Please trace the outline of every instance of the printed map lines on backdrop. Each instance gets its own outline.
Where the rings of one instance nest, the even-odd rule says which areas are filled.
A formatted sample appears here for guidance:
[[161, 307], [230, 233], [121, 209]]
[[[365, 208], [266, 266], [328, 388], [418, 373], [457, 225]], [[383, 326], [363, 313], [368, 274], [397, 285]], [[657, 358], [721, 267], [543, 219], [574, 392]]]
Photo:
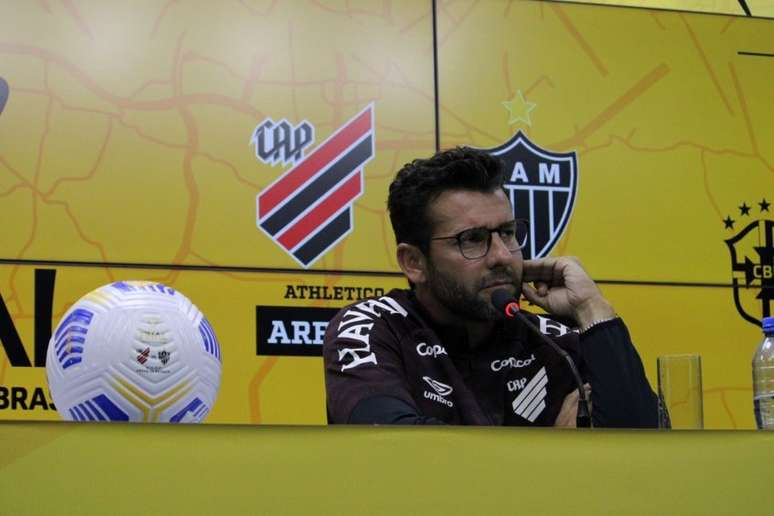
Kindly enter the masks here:
[[428, 3], [429, 9], [412, 20], [410, 20], [397, 31], [401, 34], [406, 34], [412, 30], [423, 21], [428, 18], [432, 16], [432, 5]]
[[667, 27], [663, 24], [660, 18], [659, 13], [653, 10], [649, 10], [649, 14], [651, 18], [655, 23], [659, 29], [666, 31]]
[[[72, 0], [59, 0], [67, 13], [74, 21], [79, 30], [92, 40], [94, 39], [94, 35], [85, 19], [81, 14], [77, 7]], [[43, 3], [45, 9], [52, 14], [52, 10], [48, 4], [48, 1]]]
[[8, 196], [14, 190], [24, 187], [28, 188], [34, 191], [35, 189], [34, 185], [17, 170], [0, 154], [0, 165], [7, 169], [7, 171], [17, 179], [18, 183], [12, 187], [9, 191], [3, 193], [0, 197]]
[[46, 192], [38, 191], [43, 198], [47, 199], [55, 194], [60, 185], [69, 182], [77, 182], [88, 181], [94, 178], [104, 159], [113, 131], [113, 118], [107, 118], [107, 128], [103, 139], [94, 162], [84, 175], [66, 176], [58, 177]]
[[557, 3], [551, 3], [550, 6], [557, 17], [564, 26], [568, 33], [569, 33], [593, 64], [602, 77], [606, 77], [609, 73], [607, 68], [599, 57], [577, 28], [561, 6]]
[[171, 7], [180, 0], [168, 0], [162, 7], [157, 15], [152, 28], [151, 33], [151, 37], [155, 37], [160, 26], [162, 21], [166, 16]]
[[24, 44], [6, 43], [0, 42], [0, 53], [6, 53], [21, 56], [27, 55], [58, 65], [71, 75], [80, 84], [96, 96], [119, 109], [141, 111], [160, 111], [177, 109], [182, 106], [201, 105], [215, 105], [228, 108], [253, 118], [259, 119], [264, 116], [262, 112], [250, 105], [224, 95], [211, 93], [205, 94], [182, 94], [154, 100], [133, 100], [128, 97], [120, 97], [110, 92], [101, 86], [88, 74], [57, 53], [42, 48]]
[[439, 1], [436, 3], [437, 7], [437, 12], [439, 17], [442, 15], [449, 19], [452, 23], [447, 29], [446, 33], [439, 36], [437, 44], [439, 48], [445, 45], [446, 41], [453, 35], [466, 20], [475, 7], [476, 7], [480, 1], [476, 0], [472, 2], [471, 1], [469, 6], [463, 14], [459, 18], [455, 18], [449, 10], [448, 11], [447, 5], [453, 2], [447, 2]]
[[[55, 187], [44, 193], [40, 191], [37, 185], [40, 172], [40, 167], [48, 133], [50, 129], [51, 111], [56, 98], [52, 93], [48, 92], [48, 98], [44, 130], [39, 143], [35, 172], [35, 178], [31, 186], [34, 193], [32, 228], [29, 238], [19, 252], [18, 257], [23, 256], [29, 248], [36, 236], [37, 226], [38, 196], [44, 203], [62, 206], [68, 218], [81, 239], [88, 244], [97, 247], [103, 262], [109, 262], [106, 251], [100, 243], [88, 237], [67, 203], [60, 201], [52, 201], [48, 198], [54, 191]], [[47, 76], [49, 67], [52, 63], [60, 65], [74, 74], [75, 78], [80, 77], [85, 79], [84, 86], [88, 87], [92, 82], [90, 78], [65, 60], [43, 50], [23, 45], [0, 44], [0, 50], [12, 53], [18, 52], [24, 55], [32, 55], [41, 59], [44, 64], [44, 81], [47, 90], [49, 89]], [[17, 268], [11, 271], [10, 283], [14, 285]], [[116, 118], [115, 113], [101, 112], [106, 116]], [[83, 179], [81, 176], [77, 178], [59, 178], [63, 180]], [[107, 145], [103, 142], [103, 149]], [[96, 94], [100, 92], [91, 90]]]
[[584, 126], [576, 130], [574, 135], [562, 141], [550, 144], [548, 148], [565, 149], [585, 145], [585, 140], [597, 131], [650, 89], [662, 79], [671, 71], [668, 65], [664, 63], [660, 63], [647, 73], [626, 91], [601, 111]]
[[276, 6], [280, 0], [272, 0], [270, 4], [263, 10], [259, 10], [247, 4], [246, 0], [238, 0], [239, 5], [245, 8], [250, 14], [254, 16], [261, 17], [268, 16], [272, 14]]
[[377, 10], [370, 11], [365, 9], [359, 8], [349, 7], [350, 2], [346, 2], [347, 7], [340, 9], [333, 8], [319, 0], [307, 0], [310, 4], [322, 10], [333, 14], [349, 16], [362, 15], [372, 16], [378, 19], [389, 19], [390, 9], [386, 2], [381, 2], [382, 5], [381, 12], [377, 12]]
[[741, 392], [749, 394], [752, 398], [752, 387], [715, 387], [717, 388], [704, 389], [703, 392], [706, 399], [715, 394], [719, 395], [720, 401], [724, 411], [730, 420], [732, 430], [738, 428], [738, 424], [728, 403], [726, 395], [732, 392]]
[[[53, 99], [49, 98], [46, 104], [43, 128], [38, 144], [35, 161], [32, 183], [32, 201], [31, 224], [29, 234], [26, 241], [16, 255], [17, 258], [21, 258], [32, 245], [34, 243], [38, 228], [39, 219], [38, 214], [39, 209], [38, 190], [38, 186], [43, 157], [43, 150], [50, 131], [51, 123], [51, 114], [53, 106]], [[12, 267], [9, 277], [9, 281], [18, 308], [22, 308], [15, 287], [15, 282], [16, 276], [19, 271], [19, 265]], [[48, 79], [49, 69], [48, 63], [45, 63], [43, 69], [43, 81], [46, 89], [50, 88]]]
[[[199, 130], [194, 117], [186, 105], [179, 105], [177, 110], [186, 129], [187, 145], [183, 152], [183, 161], [181, 166], [183, 179], [188, 195], [188, 201], [186, 213], [183, 224], [183, 229], [178, 249], [173, 258], [173, 263], [182, 263], [191, 251], [197, 212], [200, 200], [199, 190], [193, 171], [192, 162], [199, 145]], [[178, 36], [174, 53], [173, 64], [171, 74], [173, 91], [176, 96], [182, 95], [182, 82], [183, 64], [182, 60], [185, 31]], [[169, 282], [174, 283], [179, 275], [179, 271], [169, 271]]]
[[215, 156], [207, 152], [199, 151], [195, 155], [208, 160], [213, 163], [218, 164], [228, 169], [234, 177], [236, 181], [249, 188], [252, 190], [260, 190], [264, 185], [251, 181], [240, 174], [239, 171], [235, 165], [227, 160]]
[[726, 108], [729, 114], [733, 116], [734, 112], [728, 99], [713, 68], [708, 59], [699, 41], [684, 15], [679, 14], [680, 19], [682, 20], [686, 28], [688, 34], [707, 72], [709, 77]]
[[250, 67], [247, 76], [244, 80], [242, 94], [240, 98], [242, 102], [249, 104], [255, 92], [263, 68], [269, 60], [269, 55], [264, 54], [262, 55], [254, 53], [251, 58]]
[[[53, 92], [36, 92], [54, 99], [64, 108], [98, 113], [133, 131], [144, 140], [181, 151], [185, 154], [182, 170], [185, 187], [190, 196], [188, 212], [188, 228], [183, 233], [183, 239], [174, 259], [179, 261], [190, 253], [191, 230], [199, 200], [199, 193], [192, 171], [192, 161], [198, 157], [213, 160], [229, 168], [233, 174], [237, 168], [200, 148], [197, 122], [189, 108], [203, 104], [221, 106], [253, 117], [262, 115], [256, 109], [238, 100], [221, 95], [206, 93], [182, 94], [182, 69], [188, 64], [199, 61], [206, 64], [219, 66], [219, 61], [195, 52], [185, 52], [182, 43], [184, 35], [178, 36], [173, 67], [168, 77], [158, 77], [147, 80], [137, 88], [132, 89], [130, 97], [120, 97], [103, 87], [96, 78], [55, 51], [19, 43], [0, 43], [0, 52], [32, 57], [41, 60], [45, 66], [55, 66], [91, 93], [108, 104], [110, 108], [104, 111], [69, 106]], [[142, 126], [125, 120], [122, 114], [131, 111], [143, 112], [150, 111], [171, 111], [179, 114], [185, 128], [185, 139], [180, 142], [166, 141], [144, 131]], [[136, 98], [151, 85], [167, 86], [172, 91], [161, 99], [144, 100]], [[270, 84], [298, 86], [303, 83], [293, 79], [277, 81], [260, 81], [261, 85]], [[411, 86], [404, 73], [399, 87], [408, 88], [429, 99], [431, 95]], [[393, 141], [390, 147], [397, 149], [406, 148], [410, 139], [404, 136]], [[346, 78], [346, 70], [340, 66], [341, 72], [336, 80], [340, 87], [353, 82]], [[346, 104], [346, 99], [336, 98], [332, 103], [338, 112], [342, 112], [342, 103]], [[324, 92], [328, 81], [313, 81]], [[79, 231], [89, 242], [94, 243], [84, 232], [82, 227]], [[246, 89], [250, 87], [249, 76], [244, 76]], [[100, 254], [104, 263], [109, 263], [102, 250]], [[240, 181], [244, 184], [251, 183], [242, 177]], [[68, 182], [72, 178], [62, 178]]]
[[722, 218], [722, 212], [711, 190], [709, 182], [709, 172], [706, 161], [706, 154], [703, 149], [700, 153], [700, 161], [702, 169], [703, 185], [704, 190], [711, 207], [715, 213], [720, 218]]
[[[502, 54], [502, 67], [503, 75], [506, 91], [508, 98], [513, 98], [516, 93], [512, 84], [509, 65], [510, 59], [509, 51], [505, 49]], [[523, 93], [528, 96], [541, 85], [545, 82], [552, 90], [556, 87], [548, 75], [540, 75], [528, 86], [523, 91]]]
[[733, 85], [737, 95], [744, 119], [745, 125], [752, 148], [754, 154], [760, 157], [765, 163], [765, 160], [760, 153], [757, 142], [757, 139], [754, 132], [746, 99], [737, 75], [736, 70], [732, 62], [729, 62], [728, 65]]
[[633, 143], [637, 129], [632, 129], [626, 137], [612, 134], [608, 136], [606, 141], [600, 144], [588, 147], [585, 151], [586, 156], [609, 147], [615, 144], [620, 144], [635, 152], [646, 153], [667, 153], [686, 148], [694, 149], [698, 151], [703, 178], [705, 192], [713, 210], [719, 218], [723, 216], [711, 192], [709, 181], [709, 172], [706, 162], [706, 155], [727, 156], [749, 159], [757, 159], [769, 170], [774, 172], [774, 167], [768, 163], [762, 155], [741, 151], [731, 148], [715, 148], [691, 141], [683, 140], [660, 146], [644, 146]]
[[279, 357], [275, 356], [271, 356], [263, 359], [258, 371], [255, 373], [248, 386], [248, 399], [250, 415], [250, 420], [252, 423], [259, 424], [262, 422], [261, 401], [260, 391], [264, 381], [278, 361]]

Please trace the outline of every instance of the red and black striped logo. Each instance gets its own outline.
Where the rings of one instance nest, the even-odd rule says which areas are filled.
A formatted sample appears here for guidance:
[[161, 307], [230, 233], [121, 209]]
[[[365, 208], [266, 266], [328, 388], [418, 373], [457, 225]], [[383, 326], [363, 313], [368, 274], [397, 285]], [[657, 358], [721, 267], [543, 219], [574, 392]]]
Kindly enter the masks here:
[[305, 268], [314, 262], [349, 233], [353, 228], [352, 204], [363, 192], [363, 167], [374, 157], [373, 103], [353, 117], [326, 140], [257, 196], [257, 225]]

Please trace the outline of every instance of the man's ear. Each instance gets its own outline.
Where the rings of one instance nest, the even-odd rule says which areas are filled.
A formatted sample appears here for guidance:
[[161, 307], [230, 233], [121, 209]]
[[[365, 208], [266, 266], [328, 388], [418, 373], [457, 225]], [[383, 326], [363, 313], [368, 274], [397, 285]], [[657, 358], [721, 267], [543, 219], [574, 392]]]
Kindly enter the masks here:
[[426, 282], [426, 258], [420, 249], [415, 245], [404, 243], [400, 243], [397, 247], [397, 260], [400, 267], [409, 281], [416, 285], [422, 284]]

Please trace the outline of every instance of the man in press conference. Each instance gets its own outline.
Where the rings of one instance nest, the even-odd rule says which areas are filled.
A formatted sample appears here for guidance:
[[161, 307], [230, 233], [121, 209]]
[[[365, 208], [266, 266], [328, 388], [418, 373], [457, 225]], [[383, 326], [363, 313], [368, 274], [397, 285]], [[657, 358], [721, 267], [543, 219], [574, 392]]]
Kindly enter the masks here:
[[[398, 172], [389, 189], [388, 208], [397, 243], [397, 261], [412, 288], [393, 290], [383, 297], [367, 299], [343, 308], [329, 323], [323, 349], [329, 422], [364, 424], [448, 424], [461, 425], [657, 427], [657, 401], [625, 325], [576, 259], [565, 257], [524, 260], [521, 251], [528, 235], [528, 221], [517, 220], [505, 190], [503, 166], [498, 158], [471, 148], [456, 148], [407, 164]], [[517, 301], [522, 296], [548, 314], [533, 314], [518, 310]]]

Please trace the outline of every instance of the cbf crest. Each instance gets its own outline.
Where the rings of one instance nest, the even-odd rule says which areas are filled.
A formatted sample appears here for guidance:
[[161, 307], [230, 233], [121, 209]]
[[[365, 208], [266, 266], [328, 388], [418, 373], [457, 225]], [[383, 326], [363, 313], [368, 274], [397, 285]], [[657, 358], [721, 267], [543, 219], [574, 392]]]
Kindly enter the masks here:
[[[734, 226], [738, 221], [744, 224], [735, 235], [725, 241], [730, 252], [734, 303], [738, 312], [744, 319], [758, 327], [761, 325], [761, 319], [772, 315], [772, 300], [774, 300], [774, 221], [763, 218], [764, 212], [769, 212], [770, 203], [765, 199], [758, 203], [759, 209], [755, 209], [755, 203], [749, 207], [745, 202], [739, 208], [740, 213], [737, 220], [732, 219], [730, 215], [723, 221], [727, 230], [735, 230]], [[760, 216], [755, 220], [751, 220], [756, 215]]]
[[521, 251], [526, 259], [543, 258], [549, 254], [561, 237], [567, 226], [573, 211], [578, 182], [577, 152], [562, 153], [552, 152], [542, 148], [531, 142], [523, 132], [519, 131], [509, 141], [498, 147], [485, 150], [492, 155], [499, 157], [505, 164], [505, 188], [509, 195], [515, 218], [528, 219], [530, 228], [526, 246]]

